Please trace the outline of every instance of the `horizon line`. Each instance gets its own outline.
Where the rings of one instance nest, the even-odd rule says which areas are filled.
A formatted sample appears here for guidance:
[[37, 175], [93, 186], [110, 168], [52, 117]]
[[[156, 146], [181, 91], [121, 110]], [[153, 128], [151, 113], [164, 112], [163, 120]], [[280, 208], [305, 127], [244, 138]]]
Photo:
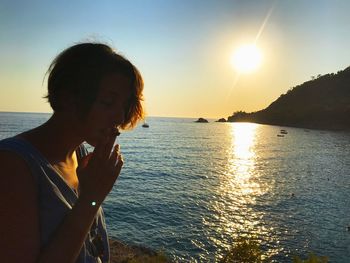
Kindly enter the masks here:
[[[184, 116], [168, 116], [152, 115], [148, 115], [147, 117], [146, 115], [144, 119], [146, 119], [150, 117], [153, 118], [153, 117], [158, 118], [179, 118], [196, 119], [200, 118], [209, 119], [217, 119], [217, 120], [221, 118], [228, 118], [226, 117], [202, 117]], [[0, 110], [0, 113], [16, 113], [33, 114], [51, 114], [54, 112], [49, 112], [31, 111], [16, 111]]]

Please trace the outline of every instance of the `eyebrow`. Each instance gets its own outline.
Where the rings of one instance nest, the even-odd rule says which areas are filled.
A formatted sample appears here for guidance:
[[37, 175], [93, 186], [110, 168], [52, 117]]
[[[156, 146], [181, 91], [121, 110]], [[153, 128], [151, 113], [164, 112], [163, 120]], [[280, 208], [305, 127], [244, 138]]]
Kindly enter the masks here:
[[[109, 89], [105, 91], [105, 94], [111, 94], [115, 96], [120, 96], [120, 93], [114, 89]], [[132, 98], [132, 94], [130, 94], [127, 98], [127, 100], [131, 99]]]

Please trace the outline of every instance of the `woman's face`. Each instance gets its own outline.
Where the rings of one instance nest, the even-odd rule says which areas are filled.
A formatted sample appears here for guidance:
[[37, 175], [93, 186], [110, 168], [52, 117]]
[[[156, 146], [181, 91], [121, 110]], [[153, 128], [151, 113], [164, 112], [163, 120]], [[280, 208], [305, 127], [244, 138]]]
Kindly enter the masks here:
[[121, 74], [110, 74], [102, 79], [97, 97], [90, 110], [84, 119], [81, 132], [84, 134], [86, 142], [95, 147], [104, 137], [112, 133], [113, 129], [120, 126], [124, 121], [127, 107], [131, 93], [130, 84], [131, 86], [130, 80]]

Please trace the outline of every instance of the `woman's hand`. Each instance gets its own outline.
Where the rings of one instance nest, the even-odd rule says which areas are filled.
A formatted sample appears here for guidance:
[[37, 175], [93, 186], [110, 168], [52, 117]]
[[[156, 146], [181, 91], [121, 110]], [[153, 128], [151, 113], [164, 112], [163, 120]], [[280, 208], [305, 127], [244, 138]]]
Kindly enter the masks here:
[[117, 145], [113, 148], [114, 143], [116, 138], [119, 133], [117, 130], [113, 130], [95, 147], [94, 151], [83, 158], [77, 169], [77, 174], [79, 181], [80, 196], [78, 197], [89, 201], [92, 205], [100, 205], [111, 190], [120, 173], [123, 164], [123, 160], [119, 152], [119, 145]]

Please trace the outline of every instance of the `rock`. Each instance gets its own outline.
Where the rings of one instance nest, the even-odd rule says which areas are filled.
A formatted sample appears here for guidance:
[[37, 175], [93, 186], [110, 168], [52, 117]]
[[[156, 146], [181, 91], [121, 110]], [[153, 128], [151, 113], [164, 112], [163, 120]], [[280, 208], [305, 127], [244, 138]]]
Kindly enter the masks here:
[[208, 123], [208, 120], [207, 120], [203, 118], [200, 118], [196, 121], [194, 122], [201, 123]]
[[161, 252], [157, 252], [145, 247], [139, 246], [135, 246], [127, 245], [117, 240], [109, 239], [110, 249], [110, 254], [111, 258], [110, 262], [113, 263], [137, 262], [156, 262], [163, 263], [172, 262]]
[[225, 118], [220, 118], [220, 119], [215, 122], [227, 122]]

